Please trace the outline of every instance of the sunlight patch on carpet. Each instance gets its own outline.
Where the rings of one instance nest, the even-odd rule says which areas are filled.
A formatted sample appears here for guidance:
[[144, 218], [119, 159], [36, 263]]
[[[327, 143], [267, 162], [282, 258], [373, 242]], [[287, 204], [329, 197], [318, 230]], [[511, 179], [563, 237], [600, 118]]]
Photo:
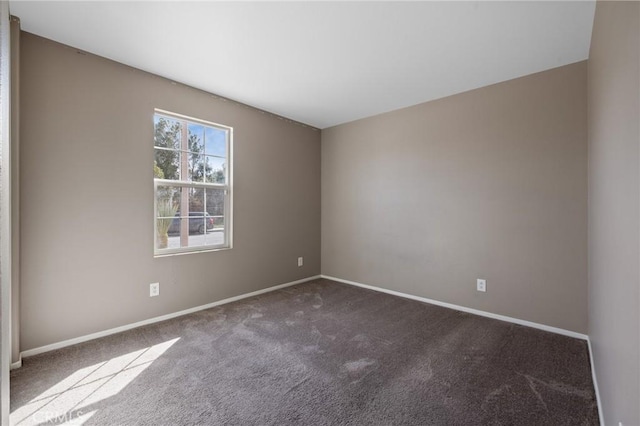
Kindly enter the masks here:
[[117, 394], [128, 385], [150, 365], [180, 339], [176, 338], [168, 341], [132, 352], [80, 369], [54, 385], [24, 405], [12, 412], [10, 416], [10, 424], [24, 426], [47, 424], [81, 425], [90, 418], [98, 411], [92, 406], [105, 400]]

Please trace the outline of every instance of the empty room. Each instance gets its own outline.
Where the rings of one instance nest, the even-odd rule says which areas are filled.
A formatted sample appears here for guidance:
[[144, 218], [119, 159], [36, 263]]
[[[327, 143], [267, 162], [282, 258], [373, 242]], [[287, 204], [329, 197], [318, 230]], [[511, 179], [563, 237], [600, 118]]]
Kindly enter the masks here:
[[0, 417], [2, 425], [578, 425], [640, 426], [640, 1], [424, 1], [406, 2], [28, 1], [0, 1]]

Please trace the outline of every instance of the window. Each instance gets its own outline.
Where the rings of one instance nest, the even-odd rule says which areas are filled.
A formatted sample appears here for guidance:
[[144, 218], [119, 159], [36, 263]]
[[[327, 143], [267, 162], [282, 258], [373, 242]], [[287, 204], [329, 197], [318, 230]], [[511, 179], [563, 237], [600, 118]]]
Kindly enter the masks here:
[[154, 251], [155, 255], [212, 250], [231, 247], [231, 158], [232, 128], [163, 111], [156, 110], [154, 116], [154, 190], [155, 194], [154, 211]]

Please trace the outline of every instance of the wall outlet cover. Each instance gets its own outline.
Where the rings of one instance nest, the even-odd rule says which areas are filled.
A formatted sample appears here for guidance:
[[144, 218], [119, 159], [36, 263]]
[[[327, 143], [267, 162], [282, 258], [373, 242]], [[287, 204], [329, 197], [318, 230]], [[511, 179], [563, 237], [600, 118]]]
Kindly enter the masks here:
[[159, 296], [159, 283], [151, 283], [149, 289], [149, 296], [152, 297]]

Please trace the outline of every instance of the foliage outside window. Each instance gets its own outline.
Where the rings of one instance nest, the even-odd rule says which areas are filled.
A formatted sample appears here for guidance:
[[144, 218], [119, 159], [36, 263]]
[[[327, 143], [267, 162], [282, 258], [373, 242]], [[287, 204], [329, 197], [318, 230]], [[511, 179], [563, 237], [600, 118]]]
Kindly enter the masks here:
[[154, 252], [157, 255], [227, 248], [231, 247], [231, 198], [230, 177], [232, 128], [163, 111], [157, 110], [154, 116], [154, 162], [153, 166], [155, 195], [154, 221], [155, 225]]

